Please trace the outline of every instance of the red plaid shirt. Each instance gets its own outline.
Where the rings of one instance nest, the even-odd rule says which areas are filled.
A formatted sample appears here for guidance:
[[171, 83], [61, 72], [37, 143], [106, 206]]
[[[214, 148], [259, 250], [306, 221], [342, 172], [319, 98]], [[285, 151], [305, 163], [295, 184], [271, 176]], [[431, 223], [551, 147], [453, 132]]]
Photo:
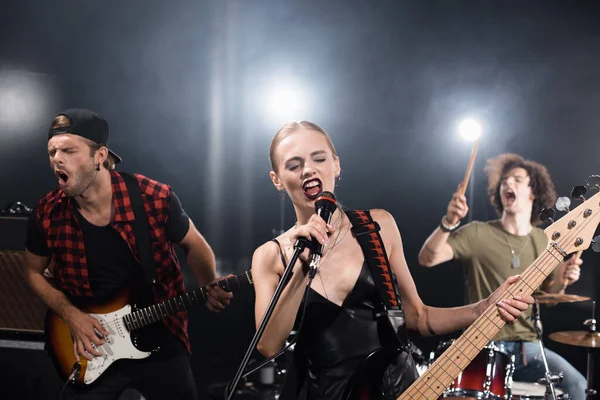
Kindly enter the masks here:
[[[37, 222], [46, 236], [47, 245], [52, 253], [52, 258], [55, 263], [53, 271], [59, 289], [73, 297], [92, 297], [89, 281], [83, 235], [79, 226], [73, 204], [60, 188], [58, 188], [39, 199], [37, 206]], [[173, 245], [167, 238], [166, 227], [169, 209], [170, 187], [141, 175], [136, 174], [143, 200], [144, 208], [147, 214], [150, 227], [150, 239], [156, 265], [157, 279], [153, 287], [155, 302], [161, 302], [185, 293], [183, 277]], [[111, 170], [111, 179], [113, 194], [114, 218], [111, 224], [127, 243], [135, 258], [139, 262], [138, 251], [133, 230], [134, 213], [125, 181], [117, 172]], [[189, 351], [191, 351], [187, 328], [187, 314], [183, 311], [163, 319], [168, 329], [185, 343]]]

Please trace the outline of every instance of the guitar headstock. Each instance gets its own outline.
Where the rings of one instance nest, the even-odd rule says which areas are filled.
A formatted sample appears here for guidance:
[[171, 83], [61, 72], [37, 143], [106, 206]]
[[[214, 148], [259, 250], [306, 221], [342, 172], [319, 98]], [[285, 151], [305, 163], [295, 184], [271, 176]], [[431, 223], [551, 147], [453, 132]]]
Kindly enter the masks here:
[[[556, 203], [556, 208], [560, 211], [569, 211], [557, 221], [553, 221], [556, 213], [553, 209], [546, 209], [541, 211], [540, 218], [543, 221], [549, 221], [554, 222], [544, 230], [549, 242], [560, 252], [565, 256], [576, 251], [582, 251], [590, 247], [591, 244], [595, 244], [593, 247], [595, 251], [600, 250], [600, 244], [598, 238], [594, 238], [594, 234], [600, 222], [600, 185], [596, 183], [592, 185], [589, 180], [600, 178], [596, 175], [589, 177], [585, 186], [577, 186], [572, 190], [571, 195], [572, 199], [582, 201], [582, 203], [571, 210], [571, 200], [567, 197], [560, 197]], [[585, 198], [588, 188], [599, 190], [595, 195], [586, 200]]]

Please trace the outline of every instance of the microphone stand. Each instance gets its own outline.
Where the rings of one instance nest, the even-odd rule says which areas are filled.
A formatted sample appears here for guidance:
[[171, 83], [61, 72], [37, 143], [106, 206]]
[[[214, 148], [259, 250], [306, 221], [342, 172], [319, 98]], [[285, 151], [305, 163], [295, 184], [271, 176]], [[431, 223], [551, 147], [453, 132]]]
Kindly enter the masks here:
[[294, 245], [294, 253], [289, 263], [286, 267], [278, 285], [261, 321], [233, 380], [225, 389], [225, 399], [229, 400], [232, 399], [236, 389], [253, 352], [261, 337], [267, 325], [277, 303], [284, 289], [293, 273], [293, 268], [299, 256], [304, 250], [308, 244], [308, 240], [304, 238], [299, 238]]

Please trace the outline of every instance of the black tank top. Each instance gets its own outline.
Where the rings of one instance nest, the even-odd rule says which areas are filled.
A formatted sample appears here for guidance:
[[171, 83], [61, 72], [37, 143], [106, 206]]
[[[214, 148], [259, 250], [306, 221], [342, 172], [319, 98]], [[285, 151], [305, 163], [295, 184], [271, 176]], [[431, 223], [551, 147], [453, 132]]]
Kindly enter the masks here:
[[[341, 399], [349, 379], [362, 361], [372, 352], [382, 347], [374, 314], [375, 304], [380, 301], [374, 282], [366, 262], [363, 262], [359, 276], [354, 286], [341, 306], [330, 301], [311, 288], [307, 297], [306, 314], [298, 335], [298, 339], [294, 353], [294, 362], [297, 372], [296, 382], [286, 382], [286, 385], [294, 385], [298, 391], [303, 382], [306, 386], [307, 400]], [[382, 383], [382, 391], [391, 398], [397, 398], [401, 393], [416, 377], [402, 379], [404, 366], [394, 362], [386, 373], [386, 377]], [[286, 263], [280, 247], [280, 254], [285, 267]], [[406, 363], [403, 357], [402, 364]], [[278, 244], [277, 239], [272, 239]]]

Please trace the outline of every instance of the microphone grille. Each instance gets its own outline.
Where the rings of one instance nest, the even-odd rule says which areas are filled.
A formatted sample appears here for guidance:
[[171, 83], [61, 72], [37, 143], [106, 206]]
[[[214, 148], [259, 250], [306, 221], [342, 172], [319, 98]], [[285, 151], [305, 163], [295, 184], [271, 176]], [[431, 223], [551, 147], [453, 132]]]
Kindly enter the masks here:
[[315, 209], [323, 208], [323, 207], [333, 212], [337, 206], [336, 197], [334, 193], [327, 191], [323, 191], [317, 198], [315, 204]]

